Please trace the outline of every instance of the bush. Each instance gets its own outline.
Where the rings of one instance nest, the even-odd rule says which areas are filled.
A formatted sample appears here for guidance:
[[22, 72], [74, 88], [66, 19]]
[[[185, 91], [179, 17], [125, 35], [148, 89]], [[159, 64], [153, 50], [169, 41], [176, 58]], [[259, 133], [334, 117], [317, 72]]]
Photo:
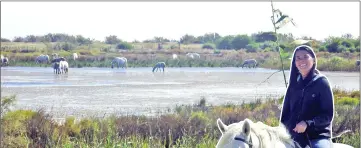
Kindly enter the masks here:
[[207, 43], [203, 45], [202, 48], [203, 49], [215, 49], [215, 44], [209, 43]]
[[241, 49], [246, 48], [247, 45], [251, 43], [251, 38], [246, 35], [237, 35], [231, 42], [233, 48], [236, 49]]
[[360, 46], [356, 46], [358, 47], [355, 47], [355, 51], [358, 52], [360, 52]]
[[214, 50], [214, 54], [220, 54], [221, 53], [220, 50]]
[[68, 51], [73, 49], [75, 47], [71, 44], [69, 43], [65, 43], [61, 46], [63, 50]]
[[276, 51], [276, 43], [272, 41], [267, 41], [265, 42], [261, 44], [260, 43], [260, 48], [263, 49], [269, 48], [273, 51]]
[[248, 44], [246, 47], [247, 50], [245, 51], [250, 52], [256, 52], [259, 48], [259, 44], [257, 43], [250, 43], [252, 44]]
[[344, 52], [348, 51], [348, 48], [345, 46], [341, 45], [337, 47], [337, 52]]
[[342, 98], [337, 99], [335, 100], [335, 104], [342, 105], [355, 105], [355, 106], [359, 104], [360, 101], [359, 98], [342, 97]]
[[220, 49], [232, 49], [233, 47], [232, 48], [232, 43], [231, 43], [234, 37], [232, 36], [227, 36], [223, 37], [217, 41], [217, 48]]
[[340, 44], [348, 48], [353, 48], [354, 46], [354, 45], [351, 41], [347, 40], [343, 40], [343, 42], [342, 40]]
[[178, 46], [174, 45], [171, 45], [170, 49], [178, 49]]
[[320, 52], [326, 52], [327, 50], [328, 49], [324, 46], [321, 46], [319, 49]]
[[117, 49], [133, 49], [133, 48], [132, 44], [124, 42], [121, 43], [116, 46]]

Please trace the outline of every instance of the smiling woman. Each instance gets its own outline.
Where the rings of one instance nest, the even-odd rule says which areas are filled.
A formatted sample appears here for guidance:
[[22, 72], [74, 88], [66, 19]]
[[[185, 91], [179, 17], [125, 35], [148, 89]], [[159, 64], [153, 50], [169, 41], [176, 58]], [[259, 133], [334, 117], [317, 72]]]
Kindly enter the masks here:
[[331, 88], [330, 87], [328, 79], [316, 69], [317, 63], [316, 55], [311, 47], [304, 45], [296, 47], [291, 64], [290, 78], [289, 83], [284, 100], [281, 115], [281, 121], [287, 128], [293, 139], [303, 147], [310, 146], [314, 148], [321, 147], [331, 147], [332, 142], [330, 141], [331, 136], [332, 122], [334, 114], [334, 100]]

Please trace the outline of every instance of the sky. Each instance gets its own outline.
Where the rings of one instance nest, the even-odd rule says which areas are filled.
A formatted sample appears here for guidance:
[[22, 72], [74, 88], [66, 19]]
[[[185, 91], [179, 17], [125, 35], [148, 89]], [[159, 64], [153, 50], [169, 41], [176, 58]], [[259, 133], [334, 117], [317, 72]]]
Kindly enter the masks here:
[[[71, 35], [83, 35], [84, 37], [104, 41], [105, 37], [110, 35], [114, 35], [123, 40], [128, 41], [152, 39], [157, 36], [178, 40], [181, 37], [186, 34], [197, 36], [215, 32], [219, 33], [222, 36], [229, 35], [246, 34], [250, 35], [262, 31], [273, 31], [273, 26], [270, 17], [272, 15], [271, 2], [1, 2], [1, 37], [4, 38], [12, 39], [16, 36], [24, 37], [28, 35], [44, 35], [50, 33], [65, 33]], [[297, 25], [295, 28], [291, 23], [280, 29], [279, 33], [292, 33], [295, 37], [309, 36], [315, 39], [321, 40], [330, 36], [340, 36], [344, 34], [349, 33], [356, 37], [359, 36], [360, 17], [359, 2], [274, 2], [274, 7], [278, 9], [292, 17]]]

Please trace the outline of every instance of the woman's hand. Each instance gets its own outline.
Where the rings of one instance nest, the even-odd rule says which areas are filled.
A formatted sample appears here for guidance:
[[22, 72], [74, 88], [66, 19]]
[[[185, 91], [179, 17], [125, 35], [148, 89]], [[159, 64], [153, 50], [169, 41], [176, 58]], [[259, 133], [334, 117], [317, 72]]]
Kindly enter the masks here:
[[301, 133], [305, 132], [305, 131], [307, 127], [307, 125], [305, 121], [300, 121], [302, 122], [299, 122], [293, 130], [294, 131], [297, 133]]

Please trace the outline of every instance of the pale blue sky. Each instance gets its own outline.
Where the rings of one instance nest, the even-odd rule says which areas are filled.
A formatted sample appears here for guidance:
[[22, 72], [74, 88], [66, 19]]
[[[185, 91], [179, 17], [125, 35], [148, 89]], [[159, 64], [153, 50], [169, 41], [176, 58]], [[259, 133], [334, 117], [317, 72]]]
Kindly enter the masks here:
[[[187, 33], [196, 36], [211, 32], [216, 32], [223, 36], [225, 35], [246, 34], [256, 33], [260, 31], [272, 31], [273, 27], [270, 19], [271, 13], [271, 2], [162, 2], [1, 2], [1, 37], [12, 39], [16, 36], [37, 35], [43, 35], [49, 33], [64, 33], [72, 35], [81, 35], [103, 41], [106, 35], [117, 35], [119, 38], [127, 41], [151, 39], [155, 36], [160, 36], [172, 39], [178, 39]], [[274, 6], [293, 17], [298, 27], [294, 27], [290, 24], [280, 30], [283, 33], [293, 33], [296, 37], [305, 36], [310, 36], [317, 39], [323, 39], [329, 36], [340, 36], [346, 33], [350, 33], [355, 36], [359, 36], [360, 17], [359, 2], [275, 2]]]

